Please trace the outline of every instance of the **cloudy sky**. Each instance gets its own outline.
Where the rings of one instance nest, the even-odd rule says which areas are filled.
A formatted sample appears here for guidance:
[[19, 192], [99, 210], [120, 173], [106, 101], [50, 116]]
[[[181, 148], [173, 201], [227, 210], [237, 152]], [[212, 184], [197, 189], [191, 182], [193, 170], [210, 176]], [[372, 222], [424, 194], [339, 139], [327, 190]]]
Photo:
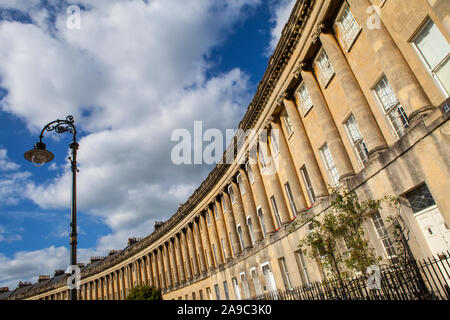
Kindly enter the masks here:
[[[294, 4], [294, 0], [97, 0], [67, 1], [55, 0], [0, 0], [0, 286], [16, 287], [18, 281], [36, 281], [38, 274], [53, 274], [54, 269], [66, 269], [69, 261], [69, 239], [71, 175], [67, 161], [70, 134], [45, 133], [44, 141], [55, 156], [55, 161], [38, 169], [23, 159], [23, 152], [33, 147], [44, 124], [73, 114], [79, 134], [78, 216], [79, 232], [79, 262], [87, 262], [90, 256], [106, 254], [108, 250], [124, 248], [128, 237], [150, 235], [155, 220], [165, 220], [175, 213], [179, 204], [185, 201], [212, 169], [211, 165], [175, 165], [171, 160], [171, 151], [177, 142], [171, 141], [171, 133], [179, 127], [193, 131], [194, 121], [202, 121], [203, 130], [214, 128], [222, 130], [236, 128], [254, 94], [284, 25]], [[68, 28], [67, 21], [73, 22], [66, 9], [75, 3], [80, 9], [80, 29]]]

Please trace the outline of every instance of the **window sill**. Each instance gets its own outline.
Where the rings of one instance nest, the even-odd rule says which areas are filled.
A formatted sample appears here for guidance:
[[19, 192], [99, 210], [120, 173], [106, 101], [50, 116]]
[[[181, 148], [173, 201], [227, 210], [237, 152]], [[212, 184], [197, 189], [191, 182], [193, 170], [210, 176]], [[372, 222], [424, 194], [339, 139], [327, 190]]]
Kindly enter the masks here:
[[326, 89], [330, 83], [333, 78], [334, 78], [335, 74], [334, 72], [330, 78], [325, 80], [321, 77], [321, 81], [320, 81], [323, 88], [324, 89]]
[[[303, 113], [303, 117], [305, 118], [313, 107], [313, 105], [312, 105]], [[331, 81], [331, 78], [330, 79]]]

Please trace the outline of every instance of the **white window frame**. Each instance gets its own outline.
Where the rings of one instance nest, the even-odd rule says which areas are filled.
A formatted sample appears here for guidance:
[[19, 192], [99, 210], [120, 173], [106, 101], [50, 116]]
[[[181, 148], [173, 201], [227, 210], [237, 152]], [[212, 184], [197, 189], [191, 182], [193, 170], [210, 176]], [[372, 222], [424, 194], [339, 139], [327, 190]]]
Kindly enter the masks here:
[[235, 296], [237, 300], [241, 300], [241, 295], [239, 286], [238, 281], [236, 277], [233, 277], [232, 280], [232, 282], [234, 290]]
[[[400, 103], [397, 96], [389, 82], [386, 75], [384, 74], [379, 77], [372, 89], [374, 96], [380, 107], [393, 133], [393, 135], [397, 140], [405, 134], [406, 130], [409, 126], [409, 119], [403, 107]], [[391, 105], [388, 109], [386, 109], [378, 93], [377, 89], [384, 80], [386, 84], [390, 88], [396, 100], [396, 102]], [[395, 128], [393, 119], [391, 115], [397, 112], [402, 113], [402, 117], [406, 119], [406, 124], [404, 124], [397, 129]]]
[[[345, 1], [339, 12], [335, 21], [336, 26], [338, 27], [342, 36], [340, 40], [347, 52], [349, 51], [356, 40], [358, 36], [362, 29], [352, 12], [348, 4]], [[353, 19], [354, 23], [357, 25], [355, 29], [353, 24], [350, 30], [353, 33], [349, 34], [342, 23], [341, 19], [342, 19], [346, 10], [347, 9]]]
[[[375, 230], [375, 233], [383, 248], [385, 256], [389, 259], [395, 258], [395, 254], [394, 255], [389, 255], [389, 254], [384, 241], [382, 240], [388, 240], [390, 244], [389, 248], [390, 248], [395, 252], [395, 247], [391, 240], [384, 223], [383, 217], [382, 217], [380, 212], [377, 210], [370, 215], [373, 226]], [[378, 214], [377, 220], [381, 221], [382, 225], [380, 229], [382, 229], [382, 234], [380, 234], [379, 229], [376, 225], [375, 222], [374, 215], [375, 215]]]
[[[319, 82], [325, 89], [335, 74], [334, 69], [328, 56], [328, 55], [323, 47], [319, 50], [319, 51], [314, 60], [319, 72]], [[326, 58], [329, 68], [323, 68], [323, 67], [320, 61], [322, 56], [326, 57]]]
[[284, 185], [285, 190], [287, 197], [289, 201], [290, 208], [294, 217], [297, 217], [297, 210], [295, 202], [290, 185], [289, 181], [287, 181]]
[[315, 195], [315, 194], [309, 174], [306, 168], [306, 165], [303, 165], [300, 169], [300, 170], [304, 184], [306, 188], [309, 200], [310, 200], [311, 205], [315, 203], [316, 196]]
[[239, 173], [236, 177], [236, 181], [238, 184], [240, 192], [242, 196], [245, 195], [246, 190], [245, 189], [241, 175], [241, 173]]
[[[263, 292], [260, 280], [258, 275], [258, 271], [256, 267], [251, 267], [249, 271], [252, 279], [253, 285], [255, 288], [255, 293], [257, 296], [262, 295]], [[260, 292], [256, 292], [258, 291], [256, 287], [257, 287], [255, 283], [255, 278], [258, 285], [259, 289]], [[255, 275], [256, 277], [253, 276], [253, 272], [255, 272]]]
[[[242, 226], [239, 224], [237, 224], [236, 227], [236, 231], [238, 235], [239, 240], [239, 244], [241, 248], [241, 251], [243, 251], [245, 247], [245, 245], [243, 237], [243, 233]], [[239, 228], [242, 231], [240, 232], [239, 233]]]
[[[296, 91], [296, 94], [300, 102], [302, 114], [304, 117], [313, 106], [313, 103], [307, 87], [305, 82], [303, 80]], [[302, 95], [303, 91], [306, 96]]]
[[282, 116], [286, 129], [288, 140], [293, 133], [294, 132], [293, 129], [291, 121], [289, 116], [286, 111]]
[[218, 284], [214, 284], [214, 286], [216, 297], [217, 300], [221, 300], [220, 289], [220, 288]]
[[215, 202], [213, 204], [213, 212], [216, 220], [219, 218], [218, 209]]
[[252, 169], [251, 168], [249, 161], [247, 161], [245, 165], [245, 168], [249, 178], [250, 183], [252, 184], [256, 181], [255, 180]]
[[264, 157], [263, 151], [262, 150], [261, 143], [259, 143], [258, 146], [258, 155], [259, 161], [261, 165], [261, 172], [262, 172], [266, 169], [267, 165], [266, 160]]
[[218, 266], [219, 265], [218, 263], [218, 259], [216, 250], [215, 245], [213, 242], [211, 245], [213, 253], [214, 265]]
[[427, 16], [422, 25], [415, 33], [411, 40], [410, 39], [411, 44], [420, 58], [425, 67], [435, 82], [442, 93], [444, 94], [445, 98], [449, 98], [449, 93], [440, 80], [436, 74], [436, 71], [446, 63], [450, 63], [450, 50], [447, 54], [445, 58], [444, 58], [438, 63], [434, 66], [430, 66], [427, 60], [422, 52], [415, 42], [420, 35], [430, 23], [433, 23], [445, 40], [445, 36], [442, 33], [438, 26], [436, 25], [431, 17]]
[[302, 281], [304, 277], [306, 284], [303, 285], [309, 286], [312, 284], [310, 283], [312, 283], [309, 275], [307, 266], [304, 254], [303, 254], [302, 250], [297, 250], [295, 253], [297, 256], [298, 261], [300, 265], [300, 272], [303, 274]]
[[[242, 286], [244, 290], [244, 298], [246, 299], [250, 298], [250, 290], [247, 276], [246, 275], [245, 270], [243, 273], [242, 271], [239, 275], [242, 285]], [[244, 277], [245, 281], [242, 280], [242, 275], [244, 275]]]
[[[328, 144], [326, 143], [319, 149], [323, 163], [324, 164], [328, 174], [333, 186], [337, 187], [339, 184], [339, 177], [340, 179], [339, 173], [336, 166], [330, 150]], [[324, 152], [325, 148], [327, 149], [333, 163], [333, 165], [331, 168], [326, 158]], [[336, 172], [336, 176], [334, 173], [333, 175], [334, 169]]]
[[236, 203], [236, 200], [233, 189], [231, 183], [228, 187], [228, 193], [230, 196], [230, 200], [231, 198], [232, 205]]
[[282, 271], [284, 277], [283, 277], [286, 281], [285, 285], [287, 285], [287, 290], [292, 290], [293, 288], [292, 282], [290, 276], [290, 274], [287, 268], [286, 262], [284, 257], [280, 257], [278, 260], [281, 267], [281, 271]]
[[221, 200], [222, 208], [224, 213], [226, 213], [228, 210], [225, 198], [225, 197], [222, 193]]
[[[266, 238], [267, 234], [267, 231], [264, 220], [264, 213], [262, 209], [261, 205], [259, 205], [256, 210], [258, 218], [260, 222], [263, 233], [263, 237]], [[259, 214], [261, 211], [261, 215]]]
[[274, 195], [273, 194], [270, 198], [272, 206], [272, 208], [274, 212], [275, 216], [275, 220], [278, 226], [277, 230], [278, 229], [280, 229], [282, 225], [281, 218], [279, 213], [279, 209]]
[[207, 210], [205, 211], [205, 215], [207, 222], [207, 226], [210, 226], [211, 224], [210, 216], [209, 214], [209, 210]]
[[[352, 148], [356, 156], [361, 167], [364, 168], [369, 161], [369, 153], [366, 144], [362, 135], [359, 129], [359, 127], [353, 114], [349, 114], [351, 115], [345, 120], [344, 124], [347, 134], [347, 136], [352, 146]], [[356, 140], [353, 136], [351, 131], [349, 127], [350, 123], [352, 120], [359, 136]]]
[[270, 132], [270, 144], [273, 151], [272, 153], [273, 157], [276, 157], [280, 152], [279, 143], [280, 137], [280, 133], [274, 135], [274, 130], [273, 128]]
[[252, 222], [251, 217], [250, 215], [246, 217], [246, 222], [249, 229], [250, 237], [252, 245], [256, 244], [255, 243], [255, 241], [253, 229], [253, 220]]
[[233, 253], [233, 255], [234, 255], [238, 254], [236, 252], [232, 238], [232, 235], [230, 231], [229, 234], [230, 242]]
[[227, 281], [225, 279], [223, 282], [224, 291], [226, 300], [230, 300], [229, 290]]

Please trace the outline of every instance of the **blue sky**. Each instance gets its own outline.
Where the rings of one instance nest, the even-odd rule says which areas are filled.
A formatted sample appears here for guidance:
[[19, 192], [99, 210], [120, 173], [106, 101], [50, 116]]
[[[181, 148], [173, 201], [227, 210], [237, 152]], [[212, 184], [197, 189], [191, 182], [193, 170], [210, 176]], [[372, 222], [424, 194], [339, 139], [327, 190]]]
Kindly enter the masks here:
[[[70, 134], [45, 133], [44, 141], [55, 156], [55, 161], [39, 169], [24, 160], [23, 153], [37, 141], [40, 130], [47, 122], [73, 114], [80, 134], [78, 190], [79, 262], [87, 262], [90, 256], [106, 254], [108, 250], [124, 248], [128, 237], [145, 236], [152, 232], [154, 220], [167, 220], [206, 177], [212, 167], [207, 165], [174, 165], [170, 159], [171, 147], [170, 135], [176, 127], [192, 130], [194, 121], [201, 120], [204, 128], [231, 129], [236, 128], [254, 94], [294, 2], [290, 0], [269, 0], [178, 1], [106, 0], [69, 2], [52, 0], [0, 0], [0, 142], [0, 286], [15, 287], [18, 281], [35, 281], [38, 274], [52, 274], [55, 269], [66, 269], [69, 260], [68, 237], [70, 217], [70, 172], [67, 161]], [[68, 30], [66, 9], [71, 3], [81, 6], [81, 29]]]

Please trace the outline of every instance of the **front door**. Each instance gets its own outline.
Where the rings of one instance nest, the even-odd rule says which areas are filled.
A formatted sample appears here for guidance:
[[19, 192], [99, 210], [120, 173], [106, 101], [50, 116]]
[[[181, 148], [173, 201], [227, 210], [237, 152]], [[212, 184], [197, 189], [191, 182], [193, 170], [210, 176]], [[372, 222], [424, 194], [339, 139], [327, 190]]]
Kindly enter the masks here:
[[433, 255], [438, 255], [447, 252], [450, 248], [450, 231], [438, 209], [436, 205], [434, 205], [415, 214], [417, 220], [425, 237]]

